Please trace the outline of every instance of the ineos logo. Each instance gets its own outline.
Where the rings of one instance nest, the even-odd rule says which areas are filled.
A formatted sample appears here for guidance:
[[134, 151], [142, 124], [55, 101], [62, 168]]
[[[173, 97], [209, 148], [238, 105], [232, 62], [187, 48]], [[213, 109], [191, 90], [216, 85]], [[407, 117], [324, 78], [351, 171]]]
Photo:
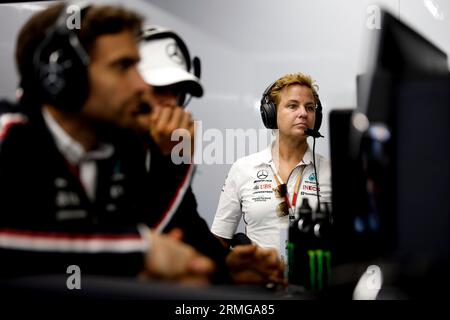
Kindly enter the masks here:
[[179, 64], [183, 64], [184, 62], [184, 58], [179, 48], [175, 42], [171, 43], [166, 46], [166, 52], [170, 59]]
[[266, 179], [268, 176], [268, 172], [265, 170], [260, 170], [259, 172], [258, 170], [257, 177], [259, 179]]

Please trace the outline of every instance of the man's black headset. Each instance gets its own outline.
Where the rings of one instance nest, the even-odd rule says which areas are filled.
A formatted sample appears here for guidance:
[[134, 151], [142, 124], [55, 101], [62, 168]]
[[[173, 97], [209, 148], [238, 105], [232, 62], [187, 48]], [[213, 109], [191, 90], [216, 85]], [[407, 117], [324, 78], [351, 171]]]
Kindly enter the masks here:
[[[201, 75], [201, 63], [199, 57], [195, 56], [192, 61], [187, 46], [183, 40], [175, 32], [156, 26], [152, 26], [142, 31], [142, 32], [139, 38], [140, 41], [147, 41], [165, 39], [169, 38], [174, 40], [184, 57], [186, 64], [186, 72], [192, 72], [199, 80]], [[190, 99], [186, 103], [186, 93], [183, 93], [179, 99], [178, 104], [181, 106], [187, 105]]]
[[[275, 81], [268, 86], [263, 93], [260, 105], [260, 111], [263, 122], [266, 128], [271, 129], [277, 129], [277, 119], [276, 106], [274, 102], [270, 98], [270, 93], [272, 89], [275, 85], [277, 81]], [[320, 127], [322, 122], [322, 106], [319, 98], [317, 95], [317, 107], [316, 111], [315, 122], [313, 130], [309, 130], [306, 134], [315, 137], [321, 136], [319, 132]]]
[[[87, 66], [90, 61], [89, 55], [81, 44], [75, 30], [70, 28], [67, 23], [69, 3], [62, 10], [55, 22], [47, 31], [44, 39], [37, 48], [33, 56], [33, 70], [36, 88], [33, 88], [37, 93], [42, 102], [46, 102], [60, 109], [70, 111], [75, 111], [79, 110], [88, 97], [89, 91], [89, 84], [87, 70]], [[81, 18], [86, 11], [91, 6], [85, 3], [78, 5], [79, 11]]]

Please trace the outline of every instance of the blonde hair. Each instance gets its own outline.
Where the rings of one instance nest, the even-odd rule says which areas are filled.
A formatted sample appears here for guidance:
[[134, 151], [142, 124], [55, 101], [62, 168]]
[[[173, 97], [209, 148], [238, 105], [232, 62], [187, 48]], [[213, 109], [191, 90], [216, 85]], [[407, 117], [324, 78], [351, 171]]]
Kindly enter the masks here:
[[274, 102], [277, 107], [280, 100], [280, 93], [282, 89], [291, 85], [299, 85], [304, 86], [311, 89], [314, 97], [314, 103], [317, 105], [319, 97], [317, 92], [319, 88], [313, 79], [308, 75], [301, 73], [293, 73], [291, 74], [287, 74], [277, 80], [273, 85], [268, 95], [270, 100]]

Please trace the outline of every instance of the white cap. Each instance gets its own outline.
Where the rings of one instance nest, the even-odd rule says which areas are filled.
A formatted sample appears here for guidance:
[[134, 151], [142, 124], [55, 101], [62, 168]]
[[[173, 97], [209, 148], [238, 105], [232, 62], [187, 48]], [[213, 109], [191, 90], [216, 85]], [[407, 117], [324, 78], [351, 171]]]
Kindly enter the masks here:
[[165, 86], [180, 83], [185, 83], [188, 93], [194, 96], [199, 97], [203, 95], [203, 89], [198, 78], [187, 70], [186, 58], [173, 38], [167, 37], [168, 38], [140, 40], [140, 52], [141, 60], [139, 63], [138, 68], [145, 82], [153, 86]]

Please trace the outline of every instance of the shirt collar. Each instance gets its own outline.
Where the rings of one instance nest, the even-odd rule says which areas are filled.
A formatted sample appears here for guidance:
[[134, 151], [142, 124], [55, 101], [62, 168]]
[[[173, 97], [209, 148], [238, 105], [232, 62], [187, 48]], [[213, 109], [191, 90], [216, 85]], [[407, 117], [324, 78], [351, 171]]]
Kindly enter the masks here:
[[44, 120], [49, 130], [55, 141], [57, 148], [70, 163], [78, 165], [85, 160], [100, 160], [110, 158], [114, 151], [114, 147], [110, 144], [99, 144], [97, 149], [86, 152], [81, 144], [68, 135], [47, 110], [43, 109], [42, 111]]
[[313, 154], [311, 149], [308, 144], [304, 155], [302, 160], [300, 164], [307, 165], [312, 164], [313, 162]]
[[271, 144], [259, 153], [259, 156], [257, 165], [269, 165], [273, 162], [271, 148], [272, 150], [273, 143], [271, 143]]
[[[264, 165], [269, 165], [269, 166], [273, 163], [272, 150], [272, 149], [274, 142], [272, 142], [272, 143], [258, 154], [257, 166]], [[302, 160], [301, 160], [297, 166], [300, 165], [307, 165], [312, 164], [313, 156], [311, 148], [307, 144], [307, 148], [304, 155]]]

